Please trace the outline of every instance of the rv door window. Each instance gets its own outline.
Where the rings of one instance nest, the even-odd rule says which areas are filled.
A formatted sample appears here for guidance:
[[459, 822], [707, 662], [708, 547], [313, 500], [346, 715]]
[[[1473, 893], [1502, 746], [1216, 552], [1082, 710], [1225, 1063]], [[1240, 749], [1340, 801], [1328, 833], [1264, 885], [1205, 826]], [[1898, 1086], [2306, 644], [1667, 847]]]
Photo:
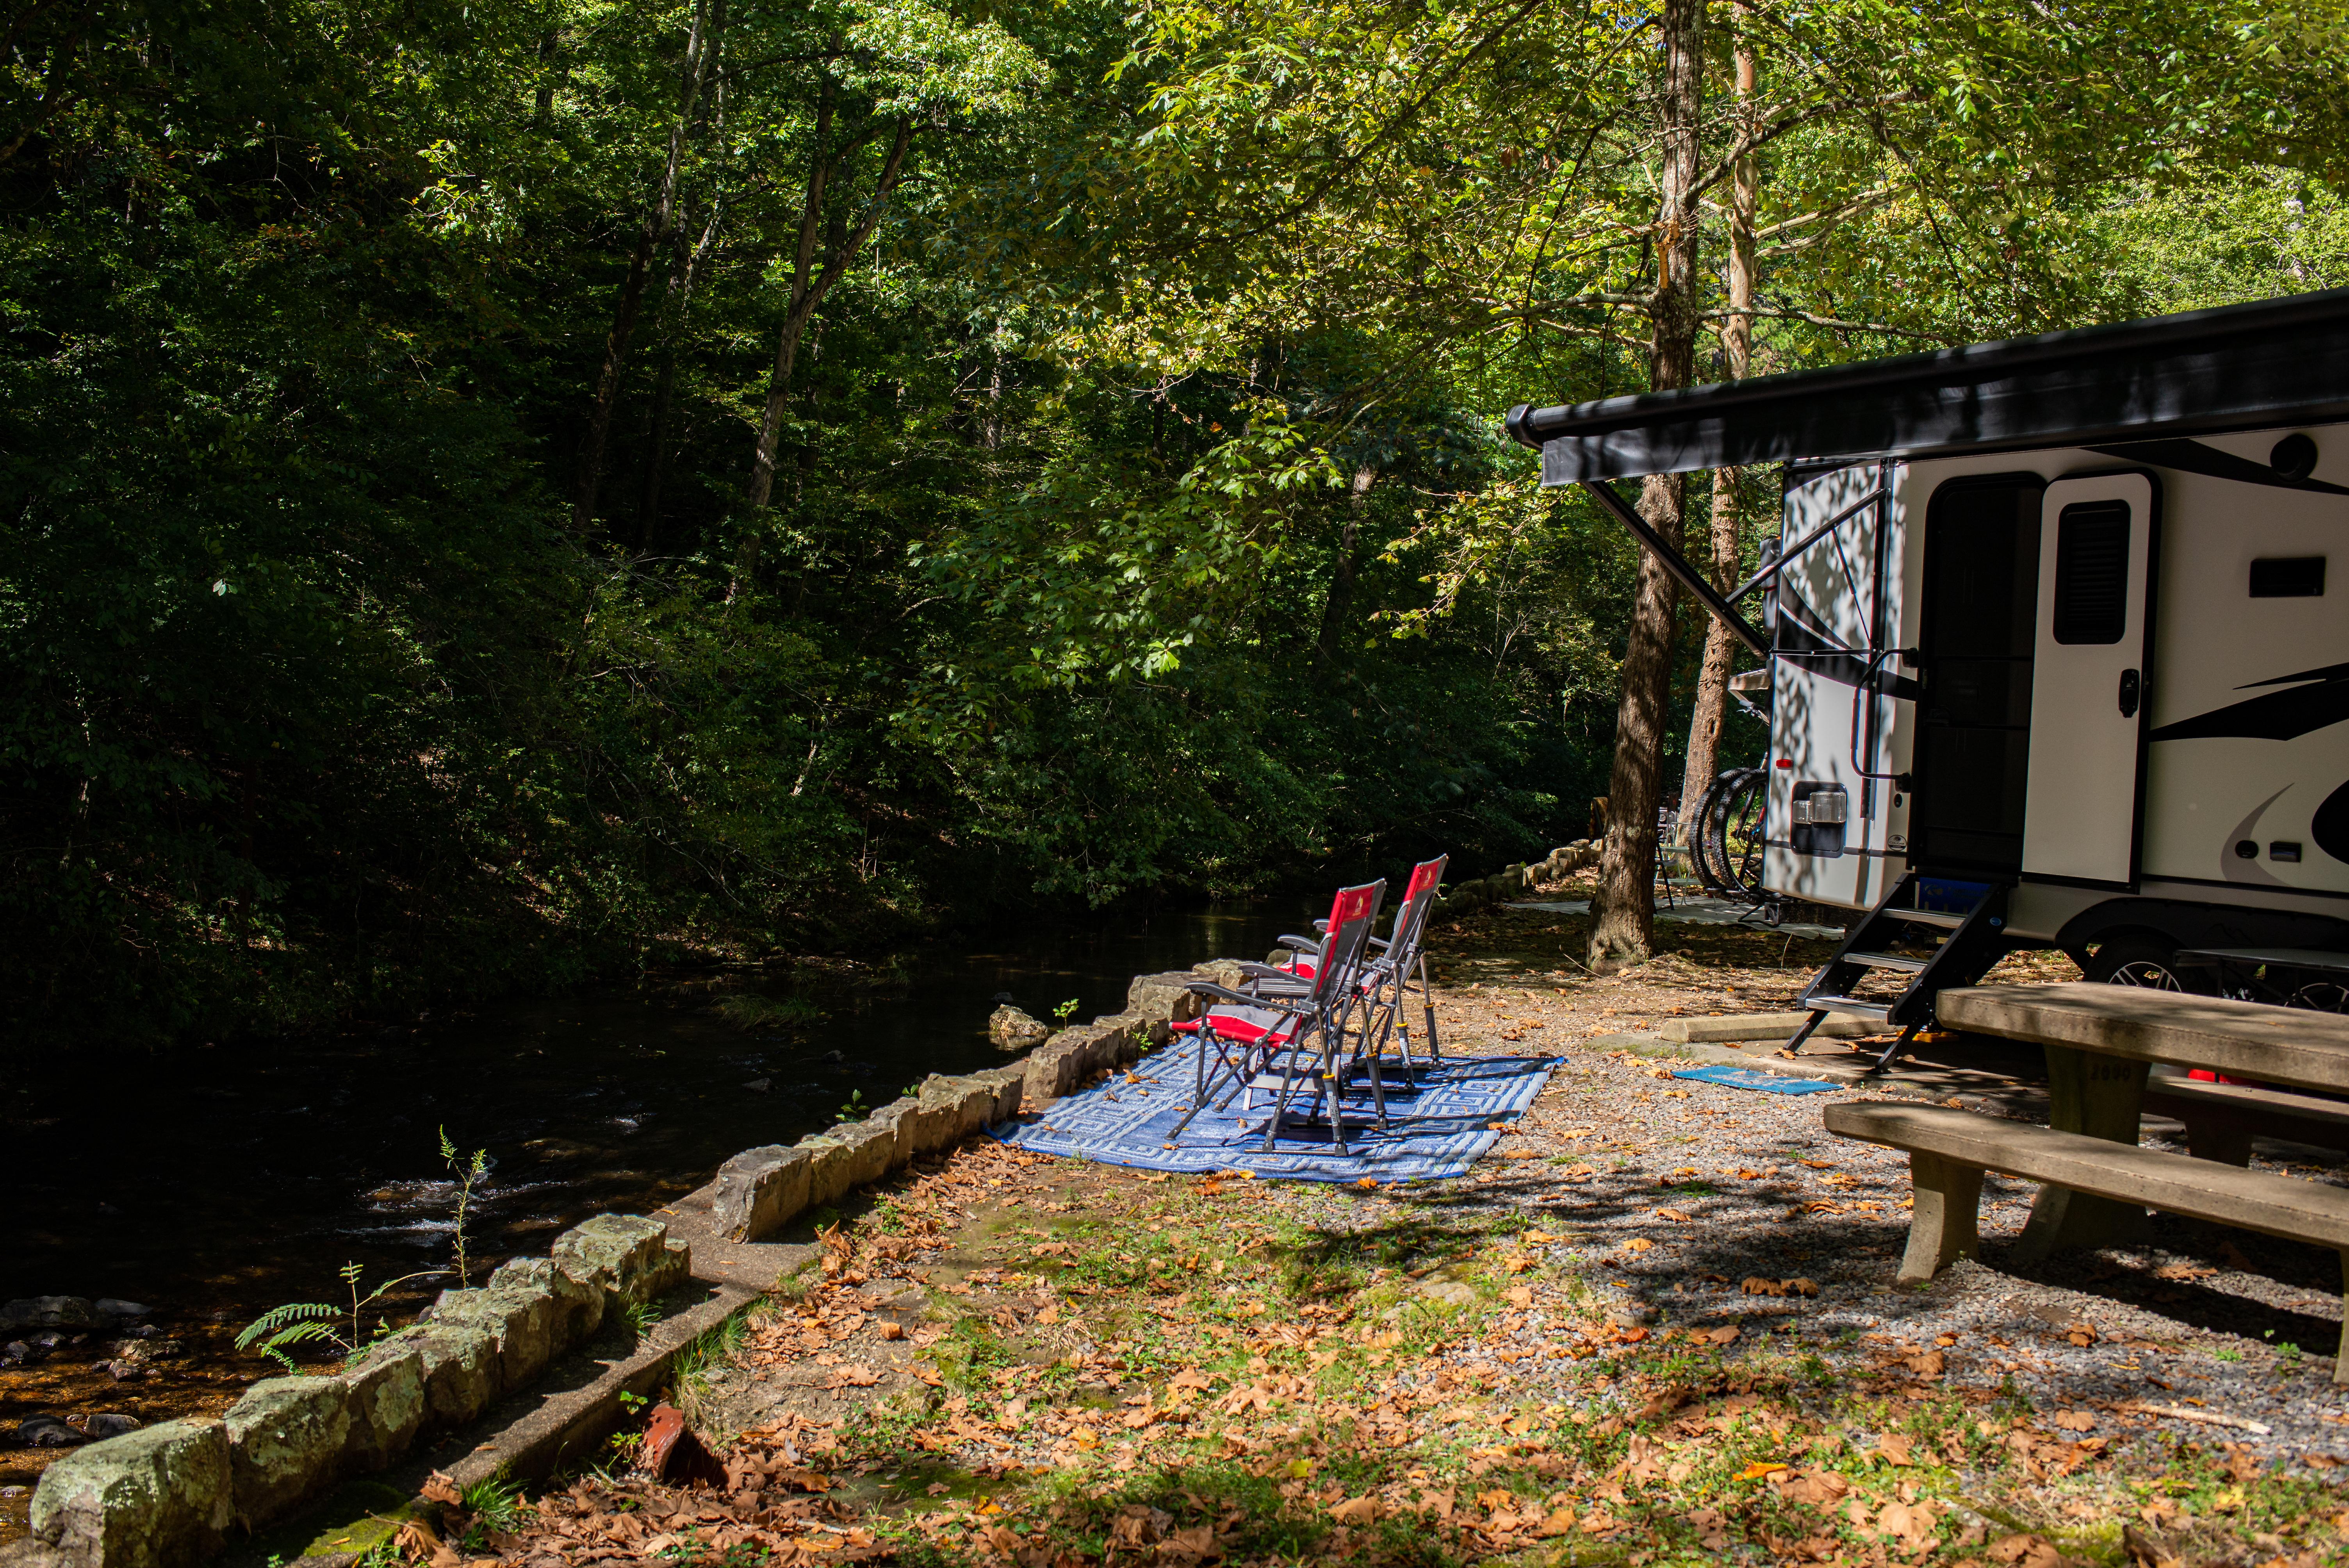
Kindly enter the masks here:
[[2101, 500], [2068, 505], [2059, 513], [2052, 631], [2054, 643], [2064, 645], [2109, 645], [2120, 642], [2127, 626], [2130, 510], [2126, 500]]

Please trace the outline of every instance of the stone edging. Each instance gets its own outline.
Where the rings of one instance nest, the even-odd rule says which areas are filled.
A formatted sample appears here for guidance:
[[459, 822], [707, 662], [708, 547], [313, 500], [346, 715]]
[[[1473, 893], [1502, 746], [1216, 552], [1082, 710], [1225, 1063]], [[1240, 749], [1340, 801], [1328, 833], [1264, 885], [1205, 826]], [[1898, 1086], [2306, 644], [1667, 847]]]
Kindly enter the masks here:
[[[355, 1475], [385, 1470], [409, 1456], [424, 1435], [469, 1427], [502, 1398], [528, 1390], [557, 1359], [595, 1336], [606, 1320], [678, 1292], [694, 1274], [690, 1247], [657, 1219], [600, 1213], [558, 1237], [548, 1257], [511, 1259], [481, 1288], [444, 1291], [418, 1323], [379, 1342], [340, 1374], [264, 1378], [220, 1418], [184, 1418], [87, 1444], [46, 1470], [31, 1504], [32, 1538], [0, 1554], [10, 1568], [189, 1568], [219, 1553], [233, 1531], [254, 1532], [290, 1518]], [[1196, 1011], [1185, 987], [1202, 977], [1237, 982], [1229, 960], [1133, 979], [1124, 1012], [1058, 1031], [1018, 1063], [964, 1076], [931, 1075], [917, 1090], [854, 1123], [733, 1156], [712, 1182], [675, 1207], [704, 1209], [719, 1245], [757, 1243], [802, 1214], [1030, 1109], [1040, 1109], [1172, 1037], [1170, 1024]], [[594, 1441], [617, 1419], [622, 1392], [650, 1393], [679, 1349], [755, 1298], [761, 1286], [723, 1276], [711, 1297], [663, 1322], [587, 1386], [554, 1395], [455, 1463], [450, 1475], [462, 1486], [495, 1474], [540, 1475]]]

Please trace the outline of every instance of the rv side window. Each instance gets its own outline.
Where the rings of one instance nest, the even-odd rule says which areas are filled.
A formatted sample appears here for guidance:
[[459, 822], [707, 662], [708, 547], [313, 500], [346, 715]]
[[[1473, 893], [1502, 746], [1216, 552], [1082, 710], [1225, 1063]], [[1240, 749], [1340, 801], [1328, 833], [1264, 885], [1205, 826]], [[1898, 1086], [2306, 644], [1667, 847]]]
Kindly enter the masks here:
[[2130, 526], [2129, 506], [2123, 500], [2102, 500], [2067, 505], [2059, 515], [2053, 624], [2054, 641], [2066, 645], [2107, 645], [2120, 643], [2126, 628]]
[[2319, 597], [2324, 594], [2326, 557], [2257, 558], [2250, 567], [2250, 596], [2260, 598], [2281, 597]]

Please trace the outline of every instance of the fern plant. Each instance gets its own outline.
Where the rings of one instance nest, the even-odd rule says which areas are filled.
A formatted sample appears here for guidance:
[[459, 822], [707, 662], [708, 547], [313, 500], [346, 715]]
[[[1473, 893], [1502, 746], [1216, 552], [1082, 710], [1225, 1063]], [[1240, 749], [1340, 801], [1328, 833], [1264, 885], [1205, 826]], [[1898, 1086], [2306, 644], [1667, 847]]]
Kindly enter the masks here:
[[[346, 1361], [357, 1355], [364, 1343], [360, 1318], [365, 1309], [403, 1283], [445, 1273], [441, 1270], [422, 1271], [386, 1282], [362, 1296], [359, 1293], [364, 1266], [351, 1262], [339, 1271], [351, 1296], [348, 1308], [316, 1303], [282, 1305], [268, 1311], [239, 1333], [234, 1344], [240, 1349], [257, 1349], [284, 1367], [290, 1375], [302, 1370], [288, 1351], [300, 1344], [323, 1342], [336, 1348]], [[387, 1331], [389, 1324], [378, 1318], [377, 1333]]]

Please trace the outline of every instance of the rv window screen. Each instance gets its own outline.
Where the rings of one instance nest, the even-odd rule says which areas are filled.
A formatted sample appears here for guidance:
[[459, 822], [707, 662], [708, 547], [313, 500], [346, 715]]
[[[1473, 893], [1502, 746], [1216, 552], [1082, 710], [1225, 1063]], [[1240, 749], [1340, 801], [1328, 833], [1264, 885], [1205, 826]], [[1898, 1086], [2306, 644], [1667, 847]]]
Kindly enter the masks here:
[[2065, 645], [2107, 645], [2119, 643], [2126, 630], [2131, 511], [2124, 500], [2105, 500], [2067, 505], [2059, 515], [2052, 630], [2054, 642]]

